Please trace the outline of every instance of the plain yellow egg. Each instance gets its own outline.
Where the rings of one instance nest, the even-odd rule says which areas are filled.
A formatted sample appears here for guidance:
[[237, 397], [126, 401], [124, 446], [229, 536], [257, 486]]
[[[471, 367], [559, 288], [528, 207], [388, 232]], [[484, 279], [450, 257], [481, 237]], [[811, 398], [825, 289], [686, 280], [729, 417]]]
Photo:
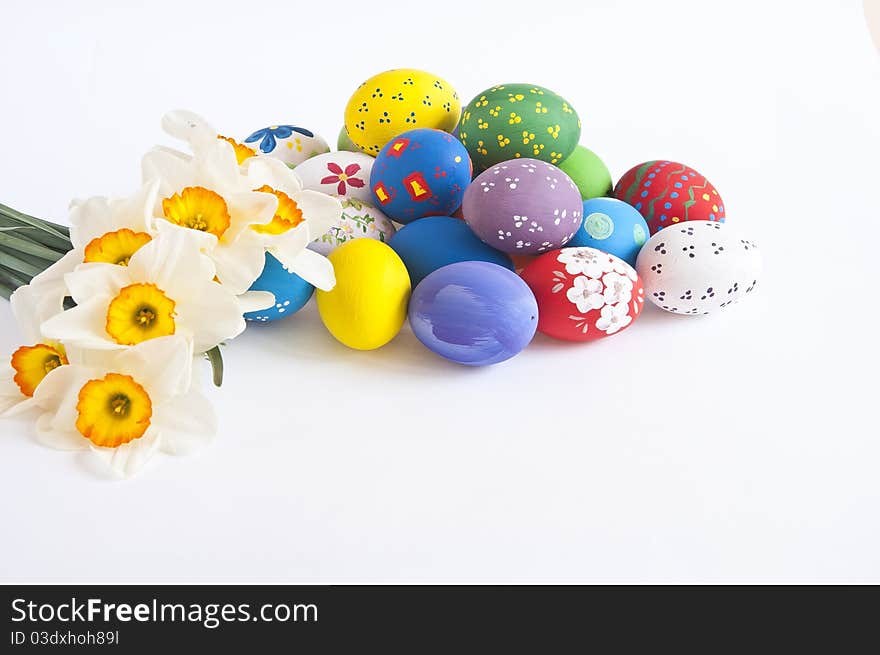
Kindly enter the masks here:
[[407, 269], [398, 255], [386, 244], [370, 238], [361, 238], [351, 240], [332, 251], [328, 257], [334, 267], [337, 285], [330, 291], [316, 291], [317, 305], [323, 324], [335, 338], [348, 347], [361, 350], [376, 349], [391, 341], [399, 332], [405, 320], [411, 285]]
[[345, 111], [345, 128], [351, 141], [369, 155], [376, 156], [385, 144], [398, 135], [409, 130], [419, 128], [432, 128], [451, 132], [457, 125], [461, 110], [459, 96], [448, 82], [430, 73], [414, 69], [396, 69], [377, 74], [362, 84], [350, 98]]

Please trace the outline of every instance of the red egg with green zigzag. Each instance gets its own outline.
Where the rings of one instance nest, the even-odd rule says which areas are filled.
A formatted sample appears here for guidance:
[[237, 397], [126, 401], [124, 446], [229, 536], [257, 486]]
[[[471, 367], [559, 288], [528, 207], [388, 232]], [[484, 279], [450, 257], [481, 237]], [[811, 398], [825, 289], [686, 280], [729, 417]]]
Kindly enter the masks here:
[[662, 160], [656, 160], [643, 163], [631, 169], [621, 177], [614, 189], [613, 196], [635, 207], [646, 220], [651, 234], [671, 225], [686, 221], [703, 220], [725, 222], [725, 210], [721, 196], [712, 184], [703, 176], [690, 167], [680, 163]]

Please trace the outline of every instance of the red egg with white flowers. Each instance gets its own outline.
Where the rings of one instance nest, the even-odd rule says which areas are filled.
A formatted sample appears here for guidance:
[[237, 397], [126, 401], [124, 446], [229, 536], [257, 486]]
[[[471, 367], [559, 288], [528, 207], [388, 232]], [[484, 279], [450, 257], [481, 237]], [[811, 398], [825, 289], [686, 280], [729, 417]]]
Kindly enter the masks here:
[[589, 341], [616, 334], [630, 326], [640, 314], [644, 306], [644, 290], [642, 282], [635, 269], [620, 258], [596, 249], [587, 247], [572, 247], [545, 253], [526, 266], [521, 275], [536, 297], [539, 310], [538, 331], [558, 339], [573, 341]]

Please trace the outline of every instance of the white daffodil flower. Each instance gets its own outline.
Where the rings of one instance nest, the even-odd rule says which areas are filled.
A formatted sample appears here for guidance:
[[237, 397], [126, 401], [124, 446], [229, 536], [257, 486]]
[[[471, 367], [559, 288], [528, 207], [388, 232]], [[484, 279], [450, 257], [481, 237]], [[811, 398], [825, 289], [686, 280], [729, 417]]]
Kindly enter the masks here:
[[35, 391], [49, 372], [60, 366], [68, 363], [68, 353], [60, 342], [46, 339], [40, 331], [41, 323], [59, 313], [62, 309], [41, 297], [40, 290], [29, 284], [18, 288], [11, 296], [10, 301], [13, 315], [19, 325], [26, 344], [16, 349], [14, 353], [0, 361], [0, 416], [7, 416], [26, 411], [33, 406], [33, 396]]
[[280, 160], [269, 157], [247, 159], [243, 166], [250, 188], [275, 195], [278, 199], [278, 207], [272, 220], [265, 224], [252, 225], [251, 229], [261, 236], [266, 249], [288, 269], [320, 289], [329, 290], [335, 286], [335, 277], [332, 265], [326, 257], [308, 249], [309, 243], [327, 232], [339, 219], [343, 208], [339, 199], [319, 192], [303, 189], [300, 181], [290, 168]]
[[206, 443], [216, 431], [216, 419], [211, 405], [192, 385], [192, 342], [182, 335], [155, 338], [123, 350], [93, 352], [81, 363], [58, 367], [45, 377], [34, 394], [34, 403], [42, 412], [36, 422], [37, 438], [45, 445], [64, 450], [92, 450], [117, 474], [127, 477], [135, 473], [159, 449], [172, 454], [182, 454]]
[[166, 221], [188, 231], [206, 233], [213, 240], [203, 249], [215, 263], [219, 281], [235, 294], [245, 293], [263, 270], [265, 259], [265, 248], [258, 234], [248, 228], [251, 224], [271, 221], [277, 209], [277, 199], [271, 194], [253, 192], [245, 187], [232, 146], [216, 139], [197, 156], [191, 157], [165, 149], [155, 149], [145, 155], [143, 162], [144, 180], [156, 179], [159, 183], [159, 191], [154, 210], [154, 224]]
[[[265, 250], [271, 252], [289, 269], [319, 288], [329, 291], [335, 284], [332, 265], [322, 256], [306, 249], [309, 243], [324, 234], [341, 215], [342, 207], [338, 199], [316, 191], [304, 190], [297, 176], [282, 161], [269, 157], [255, 157], [253, 150], [217, 133], [205, 120], [189, 111], [173, 111], [163, 117], [163, 128], [170, 134], [187, 142], [195, 154], [191, 156], [166, 148], [153, 149], [144, 159], [144, 179], [155, 178], [161, 180], [160, 205], [154, 213], [182, 226], [213, 233], [217, 238], [217, 245], [209, 254], [217, 264], [218, 279], [240, 292], [251, 285], [262, 271]], [[271, 203], [271, 209], [255, 201], [253, 195], [261, 196], [264, 203]]]
[[115, 349], [135, 345], [154, 338], [180, 334], [192, 339], [196, 353], [205, 352], [225, 340], [235, 337], [244, 330], [243, 306], [227, 286], [216, 283], [214, 262], [200, 252], [204, 236], [196, 231], [177, 229], [170, 225], [160, 225], [156, 236], [133, 254], [126, 267], [105, 263], [84, 263], [66, 275], [65, 282], [76, 306], [50, 318], [41, 325], [42, 333], [48, 338], [86, 349]]
[[34, 298], [41, 306], [39, 313], [45, 313], [46, 305], [52, 306], [54, 313], [62, 312], [64, 299], [69, 293], [64, 282], [64, 277], [82, 263], [105, 262], [124, 266], [137, 249], [149, 242], [153, 236], [152, 215], [158, 189], [158, 181], [143, 186], [136, 194], [128, 198], [113, 199], [101, 196], [71, 202], [69, 214], [72, 249], [57, 262], [33, 278], [29, 286], [35, 290]]

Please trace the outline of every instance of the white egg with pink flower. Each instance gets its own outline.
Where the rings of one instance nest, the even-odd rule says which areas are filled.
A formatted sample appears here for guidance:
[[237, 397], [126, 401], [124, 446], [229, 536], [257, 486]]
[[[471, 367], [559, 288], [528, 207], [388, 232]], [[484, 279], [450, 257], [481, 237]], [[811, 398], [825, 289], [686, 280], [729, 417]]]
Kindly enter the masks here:
[[369, 203], [373, 202], [369, 186], [370, 175], [375, 159], [362, 153], [356, 152], [341, 151], [322, 154], [309, 159], [295, 167], [294, 171], [301, 181], [304, 188], [343, 198], [348, 198]]

